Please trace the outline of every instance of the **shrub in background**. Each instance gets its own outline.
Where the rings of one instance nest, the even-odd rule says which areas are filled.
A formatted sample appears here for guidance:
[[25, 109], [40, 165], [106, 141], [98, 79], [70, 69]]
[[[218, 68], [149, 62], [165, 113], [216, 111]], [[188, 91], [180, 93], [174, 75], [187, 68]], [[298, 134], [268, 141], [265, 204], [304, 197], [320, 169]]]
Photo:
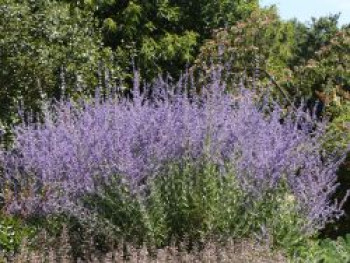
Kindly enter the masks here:
[[[142, 75], [147, 81], [151, 81], [160, 74], [170, 73], [174, 77], [178, 77], [185, 66], [192, 63], [200, 47], [205, 39], [210, 37], [213, 29], [234, 24], [239, 20], [248, 16], [254, 10], [260, 8], [257, 0], [244, 1], [230, 0], [196, 0], [182, 1], [176, 0], [142, 1], [138, 0], [130, 1], [109, 1], [104, 0], [98, 1], [73, 1], [78, 6], [83, 9], [87, 9], [92, 11], [102, 27], [105, 45], [111, 47], [115, 52], [118, 58], [117, 63], [124, 72], [129, 66], [129, 73], [132, 73], [130, 63], [133, 60], [141, 70]], [[71, 3], [72, 1], [65, 1]]]
[[[215, 30], [213, 36], [202, 45], [199, 53], [191, 69], [198, 75], [200, 80], [210, 79], [210, 73], [213, 68], [225, 68], [224, 72], [229, 80], [236, 82], [241, 80], [242, 78], [251, 85], [252, 81], [254, 86], [263, 83], [267, 84], [269, 79], [273, 79], [275, 83], [290, 77], [291, 71], [288, 67], [288, 62], [293, 56], [293, 49], [296, 44], [295, 37], [295, 29], [292, 23], [288, 21], [281, 21], [275, 7], [267, 9], [258, 9], [253, 12], [247, 17], [228, 27], [222, 28]], [[281, 91], [274, 88], [282, 89], [282, 86], [263, 85], [264, 90], [268, 88], [274, 93]]]
[[[344, 28], [332, 34], [329, 40], [314, 53], [313, 57], [309, 58], [305, 63], [297, 66], [294, 70], [294, 86], [299, 85], [303, 96], [312, 95], [322, 101], [327, 106], [331, 106], [333, 103], [333, 107], [329, 107], [329, 112], [335, 117], [343, 112], [346, 113], [339, 107], [349, 102], [350, 98], [350, 76], [348, 68], [349, 68], [350, 34], [350, 28]], [[335, 108], [338, 112], [334, 111]]]
[[113, 57], [110, 49], [103, 47], [101, 32], [90, 12], [71, 7], [70, 5], [61, 1], [21, 1], [3, 0], [0, 4], [0, 36], [1, 40], [0, 45], [1, 52], [0, 57], [0, 66], [4, 69], [0, 73], [0, 84], [1, 88], [0, 95], [0, 121], [4, 124], [13, 124], [19, 121], [17, 106], [22, 102], [28, 111], [38, 111], [43, 101], [54, 98], [59, 98], [64, 93], [73, 96], [89, 93], [94, 91], [98, 81], [99, 64], [103, 62], [110, 69], [107, 73], [111, 79], [121, 72], [113, 68]]

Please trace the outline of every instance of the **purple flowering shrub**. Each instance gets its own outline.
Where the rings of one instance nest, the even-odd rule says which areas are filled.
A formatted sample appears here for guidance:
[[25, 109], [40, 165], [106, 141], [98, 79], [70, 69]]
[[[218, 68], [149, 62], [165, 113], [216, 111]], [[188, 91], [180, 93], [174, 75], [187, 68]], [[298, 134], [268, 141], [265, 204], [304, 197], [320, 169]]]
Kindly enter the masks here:
[[[212, 175], [224, 178], [229, 174], [234, 175], [235, 193], [243, 195], [235, 214], [255, 206], [252, 211], [262, 211], [268, 203], [261, 201], [271, 200], [270, 193], [284, 185], [285, 193], [278, 195], [279, 210], [291, 201], [296, 214], [306, 220], [302, 230], [312, 234], [326, 223], [342, 215], [341, 205], [330, 199], [337, 187], [336, 171], [342, 159], [337, 155], [323, 154], [322, 143], [326, 123], [317, 122], [301, 109], [289, 113], [276, 103], [261, 103], [254, 92], [240, 87], [235, 94], [226, 92], [225, 83], [214, 77], [211, 82], [198, 93], [190, 91], [182, 92], [189, 84], [181, 82], [171, 87], [162, 81], [157, 82], [152, 89], [152, 93], [139, 93], [139, 86], [136, 80], [132, 98], [121, 98], [112, 94], [103, 99], [101, 95], [78, 102], [68, 100], [59, 102], [46, 111], [42, 122], [24, 123], [14, 128], [15, 140], [12, 150], [2, 151], [0, 155], [5, 179], [5, 211], [25, 215], [58, 213], [70, 210], [87, 196], [98, 196], [102, 186], [108, 186], [111, 179], [117, 175], [123, 184], [130, 186], [131, 195], [136, 195], [143, 208], [142, 200], [152, 199], [155, 181], [168, 177], [174, 163], [190, 163], [196, 167], [205, 167], [209, 164], [216, 168]], [[225, 193], [218, 194], [214, 191], [211, 196], [220, 196], [213, 204], [225, 203]], [[170, 198], [164, 196], [153, 200], [162, 200], [164, 211], [172, 211], [164, 202]], [[196, 189], [206, 187], [205, 179]], [[199, 212], [208, 209], [204, 204]], [[217, 229], [226, 227], [216, 223]], [[159, 214], [159, 219], [170, 221]], [[215, 218], [207, 226], [215, 224]], [[192, 194], [190, 188], [186, 194]]]

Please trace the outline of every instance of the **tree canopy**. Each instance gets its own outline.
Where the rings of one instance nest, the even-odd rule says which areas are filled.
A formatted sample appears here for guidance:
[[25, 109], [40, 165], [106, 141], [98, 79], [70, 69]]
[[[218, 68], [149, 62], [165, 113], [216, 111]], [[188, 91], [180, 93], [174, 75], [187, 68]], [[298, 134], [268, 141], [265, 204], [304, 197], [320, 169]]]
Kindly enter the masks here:
[[258, 8], [258, 0], [221, 0], [217, 1], [207, 0], [160, 0], [154, 1], [133, 0], [115, 1], [111, 0], [99, 1], [90, 0], [82, 3], [78, 1], [76, 4], [92, 11], [103, 29], [103, 35], [104, 43], [115, 51], [119, 62], [125, 68], [131, 61], [135, 62], [142, 74], [149, 81], [160, 73], [169, 73], [176, 78], [185, 66], [192, 63], [203, 41], [211, 36], [212, 31], [217, 28], [229, 26], [246, 17], [254, 10]]
[[258, 0], [188, 0], [146, 0], [81, 0], [69, 1], [65, 0], [39, 1], [0, 0], [0, 62], [1, 108], [0, 119], [10, 121], [9, 112], [13, 113], [21, 100], [30, 110], [37, 110], [44, 98], [58, 98], [64, 93], [77, 97], [82, 93], [90, 93], [99, 85], [104, 85], [104, 79], [113, 84], [120, 80], [126, 82], [125, 88], [132, 79], [133, 68], [138, 68], [142, 80], [151, 81], [160, 74], [169, 74], [176, 79], [186, 67], [196, 67], [205, 69], [203, 63], [231, 63], [231, 73], [240, 74], [255, 68], [266, 71], [278, 85], [288, 90], [290, 95], [299, 97], [312, 96], [317, 99], [336, 90], [343, 100], [348, 98], [349, 75], [348, 70], [348, 28], [340, 29], [338, 25], [339, 15], [332, 15], [312, 20], [311, 24], [304, 24], [295, 20], [283, 21], [278, 15], [276, 8], [260, 8]]
[[109, 48], [104, 47], [102, 43], [102, 37], [95, 20], [89, 13], [77, 8], [73, 8], [68, 4], [55, 1], [29, 1], [1, 0], [0, 11], [0, 92], [1, 118], [9, 120], [11, 113], [17, 112], [16, 108], [21, 100], [30, 110], [38, 109], [43, 98], [59, 98], [63, 92], [73, 95], [77, 91], [72, 89], [75, 82], [80, 78], [90, 87], [95, 87], [97, 79], [98, 62], [103, 60], [106, 64], [112, 54]]

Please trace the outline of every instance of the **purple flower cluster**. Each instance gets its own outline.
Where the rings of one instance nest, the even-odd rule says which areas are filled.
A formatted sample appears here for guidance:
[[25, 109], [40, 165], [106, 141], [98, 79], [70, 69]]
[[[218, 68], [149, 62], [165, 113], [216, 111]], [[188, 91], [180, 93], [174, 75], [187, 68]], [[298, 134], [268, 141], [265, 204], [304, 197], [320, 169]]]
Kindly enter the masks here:
[[322, 137], [324, 133], [324, 123], [316, 123], [301, 109], [295, 112], [286, 113], [283, 108], [276, 103], [262, 106], [257, 101], [255, 93], [242, 88], [235, 94], [225, 92], [226, 88], [222, 82], [215, 79], [198, 93], [176, 91], [188, 85], [179, 83], [175, 88], [169, 88], [168, 84], [160, 81], [152, 87], [152, 95], [139, 94], [136, 82], [132, 99], [120, 98], [112, 95], [102, 101], [101, 96], [78, 103], [67, 101], [57, 103], [53, 109], [45, 111], [44, 122], [18, 125], [15, 130], [15, 143], [12, 151], [1, 151], [1, 156], [8, 187], [13, 194], [8, 197], [7, 206], [9, 211], [25, 213], [52, 212], [60, 206], [73, 201], [86, 193], [96, 191], [101, 180], [107, 180], [110, 176], [118, 174], [137, 188], [146, 183], [148, 179], [158, 175], [161, 168], [168, 163], [186, 158], [188, 160], [206, 160], [223, 166], [228, 164], [234, 168], [242, 188], [258, 198], [264, 191], [274, 188], [281, 180], [285, 180], [298, 202], [301, 212], [305, 214], [314, 228], [318, 228], [333, 217], [341, 215], [341, 208], [329, 199], [336, 188], [336, 170], [340, 161], [335, 157], [322, 155]]

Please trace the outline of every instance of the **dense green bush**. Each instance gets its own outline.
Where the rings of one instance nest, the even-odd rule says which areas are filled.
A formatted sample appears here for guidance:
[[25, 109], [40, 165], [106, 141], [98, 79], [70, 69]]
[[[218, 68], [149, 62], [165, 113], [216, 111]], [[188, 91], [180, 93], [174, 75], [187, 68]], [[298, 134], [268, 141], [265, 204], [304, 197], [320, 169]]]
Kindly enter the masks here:
[[343, 237], [339, 237], [335, 240], [329, 239], [310, 240], [305, 246], [300, 248], [293, 258], [292, 262], [305, 262], [316, 263], [320, 262], [325, 263], [339, 263], [350, 262], [350, 235], [348, 234]]
[[17, 114], [19, 104], [27, 111], [38, 111], [42, 103], [53, 98], [59, 98], [64, 94], [69, 94], [74, 97], [78, 97], [82, 93], [93, 92], [98, 84], [98, 77], [99, 63], [102, 62], [112, 70], [111, 51], [103, 46], [101, 33], [97, 26], [95, 21], [90, 13], [61, 2], [53, 1], [26, 1], [0, 0], [0, 7], [0, 92], [0, 121], [7, 123], [15, 123], [19, 120]]
[[298, 65], [302, 65], [310, 59], [312, 59], [315, 55], [315, 53], [325, 46], [330, 44], [332, 38], [336, 35], [339, 30], [339, 22], [340, 14], [336, 14], [317, 18], [311, 18], [311, 23], [302, 23], [296, 20], [292, 20], [295, 30], [297, 43], [293, 52], [293, 58], [290, 62], [291, 67]]
[[[333, 105], [338, 106], [350, 100], [350, 76], [349, 72], [350, 36], [350, 29], [340, 29], [321, 48], [314, 53], [313, 57], [306, 61], [307, 62], [294, 68], [294, 86], [299, 85], [301, 94], [298, 95], [304, 97], [312, 95], [320, 100], [327, 106]], [[332, 116], [340, 115], [339, 108], [338, 113]]]
[[142, 0], [124, 1], [107, 0], [99, 1], [92, 0], [88, 1], [76, 1], [78, 6], [93, 11], [103, 29], [104, 42], [116, 52], [121, 68], [125, 69], [133, 59], [141, 71], [143, 77], [150, 81], [160, 73], [164, 74], [169, 73], [174, 77], [178, 77], [186, 64], [191, 64], [204, 40], [210, 37], [213, 29], [230, 25], [247, 16], [258, 7], [258, 0], [219, 0], [215, 1], [209, 0], [169, 0], [147, 1]]
[[0, 215], [0, 252], [13, 252], [18, 249], [21, 244], [22, 240], [29, 237], [34, 233], [34, 229], [27, 227], [22, 220], [13, 216], [6, 215], [1, 212]]
[[232, 83], [239, 83], [243, 80], [248, 86], [257, 88], [264, 93], [268, 88], [271, 95], [276, 95], [283, 99], [292, 100], [280, 82], [290, 78], [292, 72], [288, 66], [289, 62], [293, 57], [293, 51], [296, 45], [295, 36], [295, 29], [293, 23], [284, 21], [280, 19], [276, 8], [272, 7], [267, 9], [258, 9], [254, 11], [247, 17], [228, 27], [218, 29], [214, 33], [211, 39], [204, 42], [197, 57], [191, 69], [200, 81], [206, 81], [213, 71], [220, 67], [229, 87]]
[[287, 63], [293, 56], [292, 52], [295, 41], [294, 36], [294, 30], [293, 25], [289, 22], [281, 21], [275, 8], [258, 9], [253, 12], [247, 17], [228, 27], [224, 28], [218, 29], [210, 40], [207, 40], [201, 48], [201, 51], [197, 58], [196, 63], [200, 68], [203, 64], [211, 66], [209, 62], [225, 65], [228, 61], [232, 63], [233, 72], [255, 69], [261, 69], [267, 71], [277, 78], [287, 67]]

